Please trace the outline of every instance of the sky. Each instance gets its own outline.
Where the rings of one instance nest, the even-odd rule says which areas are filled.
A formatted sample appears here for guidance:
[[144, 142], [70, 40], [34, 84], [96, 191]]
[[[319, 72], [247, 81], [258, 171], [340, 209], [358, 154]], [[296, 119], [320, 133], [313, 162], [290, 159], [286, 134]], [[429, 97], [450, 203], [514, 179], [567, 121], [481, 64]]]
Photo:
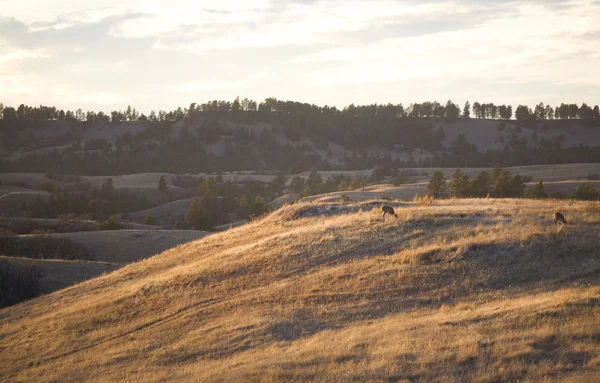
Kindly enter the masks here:
[[53, 105], [63, 109], [109, 111], [132, 106], [147, 114], [150, 110], [169, 110], [215, 99], [233, 100], [237, 96], [261, 100], [267, 97], [341, 107], [349, 104], [402, 103], [451, 100], [462, 105], [464, 101], [533, 106], [538, 103], [600, 103], [600, 1], [531, 0], [527, 1], [465, 0], [398, 1], [384, 0], [357, 1], [353, 0], [226, 0], [214, 1], [194, 0], [0, 0], [0, 101], [6, 105]]

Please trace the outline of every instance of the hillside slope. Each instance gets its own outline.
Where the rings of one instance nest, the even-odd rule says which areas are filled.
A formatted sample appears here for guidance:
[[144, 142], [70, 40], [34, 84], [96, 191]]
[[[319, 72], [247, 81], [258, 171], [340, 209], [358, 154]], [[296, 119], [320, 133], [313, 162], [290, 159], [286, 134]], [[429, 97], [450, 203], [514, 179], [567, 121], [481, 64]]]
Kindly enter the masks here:
[[[100, 175], [113, 175], [133, 173], [148, 173], [147, 179], [152, 179], [160, 172], [194, 173], [239, 170], [283, 170], [295, 172], [316, 168], [363, 169], [386, 163], [397, 167], [430, 166], [486, 166], [500, 162], [503, 166], [550, 163], [598, 162], [600, 157], [600, 121], [566, 120], [527, 121], [476, 119], [356, 117], [340, 116], [321, 116], [312, 121], [290, 115], [273, 119], [260, 114], [239, 116], [209, 113], [199, 118], [168, 122], [135, 122], [107, 123], [31, 120], [1, 123], [0, 136], [0, 171], [42, 173], [51, 168], [54, 173]], [[132, 191], [150, 193], [149, 198], [156, 198], [156, 179], [149, 189], [130, 178], [115, 183]], [[170, 192], [180, 194], [178, 187], [170, 187]], [[98, 184], [92, 177], [86, 177], [93, 184]], [[12, 139], [3, 139], [3, 134]]]
[[[284, 208], [250, 224], [192, 242], [106, 275], [34, 300], [0, 311], [0, 380], [5, 381], [274, 381], [473, 381], [592, 381], [600, 379], [600, 350], [598, 326], [600, 311], [600, 204], [589, 202], [501, 200], [447, 200], [424, 206], [387, 202], [398, 207], [399, 219], [381, 221], [377, 202], [358, 205], [298, 204]], [[557, 209], [565, 213], [570, 225], [556, 229], [548, 216]]]

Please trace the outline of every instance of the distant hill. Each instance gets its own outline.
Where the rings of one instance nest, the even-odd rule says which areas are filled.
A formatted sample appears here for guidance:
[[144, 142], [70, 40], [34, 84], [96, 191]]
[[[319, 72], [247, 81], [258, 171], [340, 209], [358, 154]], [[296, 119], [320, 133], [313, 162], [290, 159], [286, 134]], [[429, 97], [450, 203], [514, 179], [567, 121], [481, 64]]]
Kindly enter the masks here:
[[5, 138], [0, 156], [0, 172], [45, 172], [52, 171], [66, 174], [111, 175], [141, 173], [194, 173], [239, 170], [284, 170], [295, 173], [312, 169], [368, 169], [384, 163], [398, 167], [486, 167], [498, 163], [504, 166], [575, 162], [600, 162], [600, 123], [593, 120], [529, 120], [525, 121], [476, 119], [362, 117], [350, 118], [346, 116], [316, 117], [309, 123], [294, 115], [279, 117], [257, 113], [237, 116], [233, 114], [205, 113], [199, 117], [172, 122], [158, 122], [140, 121], [115, 123], [66, 121], [0, 121], [0, 136]]

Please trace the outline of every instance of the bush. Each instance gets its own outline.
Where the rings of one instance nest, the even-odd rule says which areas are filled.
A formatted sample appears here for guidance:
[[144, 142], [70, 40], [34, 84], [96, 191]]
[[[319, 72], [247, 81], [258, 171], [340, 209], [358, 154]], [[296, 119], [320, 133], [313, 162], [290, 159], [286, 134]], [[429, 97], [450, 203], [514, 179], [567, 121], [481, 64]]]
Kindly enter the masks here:
[[106, 220], [98, 225], [98, 230], [120, 230], [126, 228], [124, 227], [126, 226], [119, 222], [115, 216], [111, 216], [113, 217], [110, 217]]
[[400, 171], [392, 181], [393, 185], [395, 186], [399, 186], [403, 184], [408, 182], [408, 176], [404, 171]]
[[577, 189], [573, 196], [575, 199], [584, 200], [596, 200], [599, 198], [599, 194], [596, 190], [592, 184], [580, 184]]
[[156, 225], [156, 220], [153, 216], [151, 212], [149, 211], [146, 216], [143, 222], [144, 224], [149, 225]]
[[0, 308], [5, 307], [36, 296], [40, 293], [40, 286], [39, 281], [42, 276], [41, 270], [35, 266], [24, 266], [13, 264], [5, 260], [0, 260]]
[[346, 204], [352, 201], [350, 197], [345, 193], [343, 193], [340, 197], [340, 202], [344, 204]]

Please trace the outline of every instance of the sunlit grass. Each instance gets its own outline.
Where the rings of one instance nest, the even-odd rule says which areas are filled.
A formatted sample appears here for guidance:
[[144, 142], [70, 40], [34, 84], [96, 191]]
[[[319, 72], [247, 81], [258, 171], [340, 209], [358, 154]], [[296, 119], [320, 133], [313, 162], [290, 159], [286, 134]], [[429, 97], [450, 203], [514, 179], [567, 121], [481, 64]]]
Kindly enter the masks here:
[[[470, 199], [430, 201], [426, 204], [385, 201], [396, 208], [399, 218], [382, 221], [378, 202], [344, 206], [300, 204], [289, 206], [253, 223], [180, 246], [151, 259], [127, 266], [113, 273], [12, 308], [1, 311], [0, 337], [2, 344], [0, 379], [11, 381], [78, 381], [86, 379], [101, 381], [353, 381], [593, 381], [599, 379], [600, 349], [597, 326], [600, 315], [600, 236], [599, 203], [587, 202]], [[556, 210], [564, 213], [570, 225], [553, 226], [552, 215]]]

